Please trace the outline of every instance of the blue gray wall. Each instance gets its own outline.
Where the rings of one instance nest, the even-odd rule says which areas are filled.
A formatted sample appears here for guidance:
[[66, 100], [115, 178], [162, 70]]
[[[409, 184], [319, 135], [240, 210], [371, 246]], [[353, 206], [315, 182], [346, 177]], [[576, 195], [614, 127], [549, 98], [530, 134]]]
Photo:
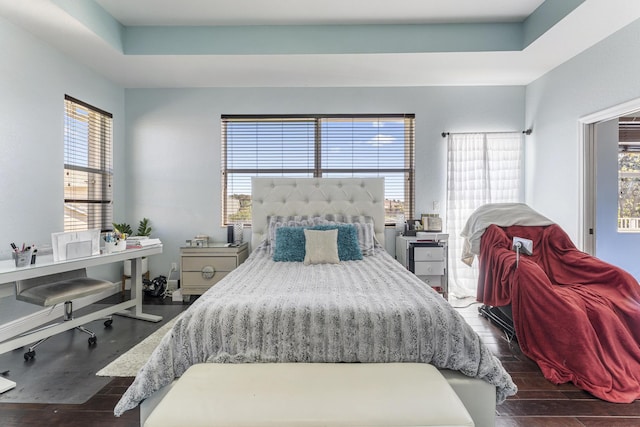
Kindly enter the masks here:
[[[526, 125], [532, 127], [534, 132], [527, 141], [526, 164], [526, 197], [529, 204], [562, 226], [576, 243], [582, 231], [579, 227], [581, 167], [579, 158], [584, 145], [579, 136], [579, 119], [640, 97], [640, 57], [633, 53], [640, 51], [640, 21], [636, 21], [527, 86], [526, 91]], [[631, 272], [636, 278], [640, 278], [640, 265], [637, 261], [637, 249], [640, 245], [640, 234], [619, 236], [616, 230], [616, 212], [612, 194], [617, 194], [617, 163], [610, 160], [616, 156], [610, 150], [616, 150], [615, 144], [607, 144], [601, 140], [597, 148], [600, 158], [597, 162], [598, 181], [596, 214], [597, 220], [597, 236], [596, 255]]]
[[416, 212], [432, 212], [433, 201], [440, 201], [444, 213], [446, 185], [446, 140], [441, 137], [441, 131], [495, 131], [523, 129], [524, 105], [524, 87], [417, 87], [395, 88], [247, 88], [225, 89], [126, 89], [126, 117], [127, 163], [130, 177], [127, 195], [128, 213], [136, 217], [149, 216], [165, 246], [164, 255], [152, 257], [152, 270], [160, 264], [165, 271], [169, 271], [170, 262], [178, 262], [179, 246], [197, 234], [203, 233], [225, 242], [225, 230], [220, 227], [220, 133], [220, 114], [302, 113], [416, 113]]
[[[9, 243], [36, 243], [39, 247], [50, 246], [52, 232], [63, 231], [63, 157], [64, 98], [65, 93], [114, 114], [114, 165], [116, 176], [115, 198], [123, 201], [114, 208], [120, 213], [125, 212], [126, 172], [124, 165], [124, 128], [125, 95], [124, 89], [104, 79], [97, 73], [71, 60], [63, 54], [50, 48], [44, 43], [0, 17], [0, 108], [0, 259], [10, 258], [11, 250]], [[0, 323], [37, 311], [40, 307], [16, 301], [13, 296], [13, 286], [0, 284]], [[92, 274], [118, 281], [122, 270], [120, 265], [93, 268]]]
[[116, 205], [115, 209], [119, 216], [125, 211], [126, 173], [124, 166], [125, 90], [108, 81], [95, 72], [71, 60], [63, 54], [50, 48], [43, 42], [0, 17], [0, 49], [2, 56], [0, 63], [0, 192], [1, 196], [0, 221], [0, 258], [10, 257], [10, 242], [23, 243], [51, 244], [50, 234], [63, 229], [63, 159], [64, 95], [69, 95], [112, 113], [114, 117], [114, 169], [117, 177], [114, 198], [123, 201]]

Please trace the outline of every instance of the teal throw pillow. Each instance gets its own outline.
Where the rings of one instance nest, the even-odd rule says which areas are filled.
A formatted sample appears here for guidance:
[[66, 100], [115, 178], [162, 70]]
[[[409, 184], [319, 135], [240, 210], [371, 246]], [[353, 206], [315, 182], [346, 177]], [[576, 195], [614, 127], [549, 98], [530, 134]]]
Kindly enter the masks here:
[[341, 261], [358, 260], [362, 260], [363, 258], [359, 243], [357, 229], [353, 224], [336, 224], [334, 225], [318, 225], [307, 228], [314, 230], [327, 230], [338, 229], [338, 237], [337, 241], [338, 245], [338, 256]]
[[275, 239], [276, 243], [273, 256], [273, 261], [284, 262], [303, 262], [305, 257], [305, 243], [304, 228], [308, 227], [292, 227], [284, 226], [276, 229]]

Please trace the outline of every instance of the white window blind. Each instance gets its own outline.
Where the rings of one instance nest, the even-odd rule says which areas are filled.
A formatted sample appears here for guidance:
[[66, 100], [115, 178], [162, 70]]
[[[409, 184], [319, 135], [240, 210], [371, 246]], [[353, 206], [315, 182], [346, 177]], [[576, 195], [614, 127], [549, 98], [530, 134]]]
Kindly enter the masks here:
[[386, 221], [392, 224], [400, 213], [409, 219], [414, 209], [414, 150], [415, 143], [414, 114], [393, 114], [389, 115], [370, 115], [240, 116], [222, 116], [222, 220], [224, 224], [236, 222], [251, 223], [251, 178], [255, 176], [316, 177], [385, 177]]
[[74, 231], [98, 228], [104, 231], [112, 228], [112, 180], [113, 176], [112, 161], [112, 114], [101, 110], [69, 96], [65, 96], [64, 157], [64, 231]]

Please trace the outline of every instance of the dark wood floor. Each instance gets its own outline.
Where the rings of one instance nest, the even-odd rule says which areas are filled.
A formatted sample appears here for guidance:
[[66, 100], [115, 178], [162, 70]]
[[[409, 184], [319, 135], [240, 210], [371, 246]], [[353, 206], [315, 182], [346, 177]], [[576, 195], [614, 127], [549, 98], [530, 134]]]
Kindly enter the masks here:
[[519, 390], [517, 394], [498, 406], [496, 426], [503, 427], [509, 426], [546, 427], [600, 426], [604, 427], [625, 426], [640, 426], [640, 400], [629, 404], [616, 404], [599, 400], [569, 384], [555, 385], [545, 379], [537, 365], [525, 356], [520, 350], [516, 341], [509, 342], [501, 331], [488, 320], [478, 315], [478, 305], [475, 304], [463, 309], [459, 309], [467, 321], [481, 337], [511, 375]]
[[[477, 304], [459, 310], [502, 362], [519, 387], [519, 392], [497, 408], [497, 426], [551, 426], [640, 426], [640, 401], [629, 404], [613, 404], [596, 399], [568, 384], [556, 386], [545, 380], [537, 366], [522, 354], [516, 342], [508, 342], [500, 330], [478, 315]], [[120, 419], [113, 416], [112, 409], [133, 379], [127, 378], [115, 378], [83, 404], [0, 403], [0, 426], [62, 426], [71, 427], [80, 426], [139, 427], [139, 409], [128, 411]], [[166, 313], [168, 319], [187, 306], [167, 300], [146, 299], [154, 307], [144, 310], [158, 314]], [[133, 332], [134, 328], [119, 328], [118, 334], [129, 335], [139, 340], [138, 334], [147, 335], [161, 325], [141, 322], [148, 331]], [[60, 377], [58, 387], [72, 389], [75, 385]], [[45, 358], [49, 350], [45, 344], [38, 350], [38, 357]], [[106, 364], [101, 361], [91, 367], [95, 372]], [[111, 340], [110, 346], [117, 345], [121, 340]], [[83, 336], [80, 340], [80, 346], [87, 346]], [[124, 352], [128, 347], [116, 351]], [[21, 360], [21, 353], [15, 356]], [[16, 364], [25, 363], [19, 359]], [[37, 365], [29, 367], [38, 369]]]
[[[89, 349], [86, 335], [78, 331], [70, 331], [54, 336], [37, 348], [35, 359], [26, 363], [23, 358], [24, 348], [0, 356], [0, 372], [10, 370], [8, 377], [16, 382], [18, 387], [0, 396], [0, 427], [47, 426], [90, 427], [136, 427], [140, 425], [138, 408], [127, 412], [117, 419], [113, 414], [113, 408], [134, 378], [114, 378], [96, 377], [94, 373], [142, 340], [189, 306], [163, 298], [144, 297], [143, 312], [163, 316], [163, 320], [157, 324], [114, 315], [113, 327], [107, 329], [97, 322], [86, 325], [97, 334], [98, 342], [94, 348]], [[40, 393], [79, 394], [92, 388], [98, 391], [87, 396], [88, 400], [78, 404], [46, 403], [13, 403], [16, 394], [27, 394], [34, 389], [35, 399], [40, 400]], [[118, 293], [104, 302], [119, 303], [123, 297]]]

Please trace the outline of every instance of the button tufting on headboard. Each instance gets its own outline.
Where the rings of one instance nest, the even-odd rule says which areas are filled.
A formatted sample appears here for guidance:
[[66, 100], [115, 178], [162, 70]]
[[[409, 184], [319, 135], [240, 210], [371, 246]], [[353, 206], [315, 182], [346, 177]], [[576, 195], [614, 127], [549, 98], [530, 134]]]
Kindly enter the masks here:
[[252, 178], [252, 198], [253, 202], [252, 211], [252, 249], [256, 248], [264, 238], [268, 231], [267, 216], [272, 215], [306, 215], [319, 216], [327, 214], [362, 215], [373, 216], [376, 236], [380, 243], [384, 246], [384, 178], [257, 178]]

